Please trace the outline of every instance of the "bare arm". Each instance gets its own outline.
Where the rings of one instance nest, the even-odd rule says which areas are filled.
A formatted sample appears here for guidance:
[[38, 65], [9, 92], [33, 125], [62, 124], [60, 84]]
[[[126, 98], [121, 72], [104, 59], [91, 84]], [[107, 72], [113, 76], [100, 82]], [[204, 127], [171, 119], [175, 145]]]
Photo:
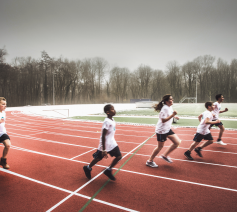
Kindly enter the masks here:
[[205, 124], [215, 124], [220, 123], [220, 120], [212, 121], [211, 122], [209, 118], [206, 118], [205, 120]]
[[229, 111], [228, 110], [228, 108], [225, 108], [225, 110], [218, 112], [221, 113]]
[[162, 123], [164, 123], [168, 121], [176, 115], [178, 113], [175, 111], [174, 110], [173, 114], [168, 117], [164, 119], [162, 119]]
[[201, 120], [203, 116], [201, 113], [198, 117], [199, 122], [201, 122]]

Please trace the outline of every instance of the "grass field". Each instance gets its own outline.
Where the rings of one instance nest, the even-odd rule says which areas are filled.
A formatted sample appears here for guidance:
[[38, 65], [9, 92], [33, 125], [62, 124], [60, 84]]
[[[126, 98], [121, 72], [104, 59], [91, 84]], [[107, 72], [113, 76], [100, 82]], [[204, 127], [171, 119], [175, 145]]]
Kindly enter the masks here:
[[[174, 110], [175, 110], [178, 112], [178, 116], [197, 116], [199, 115], [206, 110], [204, 104], [200, 103], [202, 104], [175, 104], [172, 106]], [[137, 116], [135, 115], [142, 116], [142, 115], [149, 116], [158, 116], [158, 113], [153, 110], [155, 109], [150, 108], [146, 108], [144, 109], [140, 108], [140, 109], [128, 111], [117, 111], [117, 115], [130, 115]], [[224, 110], [226, 107], [230, 111], [220, 114], [220, 117], [230, 117], [237, 118], [237, 104], [227, 103], [223, 103], [222, 105], [222, 109], [220, 110]]]
[[[154, 109], [148, 108], [137, 108], [136, 110], [118, 111], [117, 112], [115, 117], [114, 118], [116, 122], [132, 123], [137, 124], [156, 124], [158, 120], [158, 114], [160, 113], [155, 112]], [[178, 116], [180, 116], [180, 120], [176, 123], [173, 124], [173, 126], [184, 126], [197, 127], [199, 123], [198, 119], [182, 119], [182, 117], [196, 117], [206, 110], [205, 109], [204, 104], [174, 104], [172, 108], [178, 112]], [[230, 118], [233, 120], [221, 120], [225, 127], [226, 128], [228, 128], [237, 129], [237, 104], [226, 103], [222, 103], [222, 110], [224, 110], [224, 108], [228, 108], [229, 110], [230, 111], [220, 114], [220, 119], [223, 118]], [[94, 116], [78, 116], [72, 117], [75, 119], [90, 120], [99, 121], [103, 121], [106, 116], [103, 114], [98, 114]], [[120, 116], [128, 116], [126, 117], [118, 117]], [[136, 117], [130, 117], [132, 116], [138, 116]], [[147, 116], [152, 116], [150, 117], [145, 117]], [[144, 117], [139, 117], [142, 116]]]

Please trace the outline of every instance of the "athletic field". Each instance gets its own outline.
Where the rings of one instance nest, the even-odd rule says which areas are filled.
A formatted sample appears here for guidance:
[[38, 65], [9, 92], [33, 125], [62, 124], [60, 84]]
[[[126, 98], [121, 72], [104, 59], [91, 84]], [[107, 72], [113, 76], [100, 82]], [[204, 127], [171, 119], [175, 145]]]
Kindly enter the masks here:
[[[152, 212], [163, 211], [169, 212], [178, 211], [190, 211], [197, 212], [204, 211], [233, 212], [237, 211], [236, 201], [237, 197], [237, 183], [236, 179], [237, 169], [237, 132], [232, 130], [226, 130], [222, 139], [228, 145], [222, 146], [214, 143], [203, 150], [202, 159], [192, 152], [193, 161], [187, 160], [183, 153], [190, 147], [196, 128], [176, 128], [172, 130], [179, 136], [182, 141], [179, 147], [169, 155], [173, 161], [171, 165], [159, 157], [171, 143], [168, 139], [160, 154], [153, 160], [159, 165], [158, 169], [146, 166], [146, 162], [153, 150], [158, 145], [154, 131], [154, 126], [117, 123], [115, 137], [123, 156], [113, 170], [116, 181], [110, 181], [103, 173], [104, 169], [111, 163], [112, 158], [104, 159], [94, 166], [92, 172], [92, 179], [88, 180], [84, 174], [83, 167], [91, 162], [93, 154], [97, 149], [101, 132], [102, 123], [75, 119], [48, 117], [39, 115], [40, 111], [30, 115], [21, 111], [8, 111], [6, 126], [12, 145], [8, 157], [9, 171], [0, 167], [0, 205], [1, 211], [46, 211], [69, 212], [96, 211], [132, 211]], [[220, 131], [212, 128], [212, 134], [215, 139]], [[4, 147], [0, 145], [1, 153]], [[134, 122], [131, 118], [129, 122]], [[154, 121], [157, 121], [155, 116]]]
[[[117, 111], [115, 118], [116, 122], [128, 123], [141, 124], [147, 124], [154, 125], [157, 123], [159, 114], [150, 108], [136, 108], [132, 110], [122, 110]], [[182, 126], [183, 127], [197, 127], [199, 123], [197, 118], [200, 114], [206, 110], [203, 102], [198, 104], [174, 104], [173, 109], [177, 111], [180, 119], [177, 123], [172, 124], [176, 127]], [[229, 111], [220, 114], [220, 119], [226, 128], [233, 129], [237, 129], [237, 104], [231, 103], [222, 103], [222, 111], [227, 107]], [[73, 118], [77, 119], [86, 120], [103, 121], [106, 116], [102, 113], [95, 114], [91, 114], [90, 116], [74, 116]]]

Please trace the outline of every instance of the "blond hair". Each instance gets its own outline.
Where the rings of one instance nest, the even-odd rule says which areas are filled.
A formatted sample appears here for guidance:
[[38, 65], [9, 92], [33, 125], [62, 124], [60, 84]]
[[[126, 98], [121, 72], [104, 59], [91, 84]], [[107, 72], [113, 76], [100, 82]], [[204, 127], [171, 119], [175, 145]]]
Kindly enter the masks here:
[[5, 101], [7, 100], [3, 97], [0, 97], [0, 103], [2, 100]]

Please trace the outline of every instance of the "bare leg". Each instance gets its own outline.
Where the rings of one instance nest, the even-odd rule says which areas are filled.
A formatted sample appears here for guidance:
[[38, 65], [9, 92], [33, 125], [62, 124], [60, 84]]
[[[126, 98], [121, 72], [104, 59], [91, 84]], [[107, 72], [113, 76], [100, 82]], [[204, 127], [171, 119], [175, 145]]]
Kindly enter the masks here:
[[193, 142], [190, 147], [189, 150], [190, 152], [201, 142]]
[[180, 145], [181, 141], [177, 135], [175, 134], [171, 135], [169, 135], [168, 138], [174, 143], [172, 144], [171, 144], [169, 148], [165, 151], [163, 155], [166, 157], [174, 150]]
[[4, 146], [2, 158], [6, 158], [11, 146], [11, 143], [9, 139], [5, 140], [4, 139], [3, 143], [5, 147]]
[[93, 159], [91, 163], [90, 162], [89, 166], [91, 169], [92, 167], [93, 166], [101, 160], [103, 159], [98, 158], [94, 158], [96, 159]]
[[113, 168], [119, 161], [120, 159], [121, 161], [122, 156], [119, 156], [115, 158], [114, 159], [111, 164], [109, 168]]
[[164, 142], [162, 142], [158, 141], [158, 146], [153, 150], [152, 154], [149, 159], [149, 161], [153, 161], [153, 160], [159, 152], [160, 152], [164, 145]]
[[221, 139], [224, 131], [225, 131], [225, 129], [223, 125], [219, 125], [218, 127], [220, 128], [219, 135], [219, 139]]
[[203, 148], [208, 146], [212, 144], [213, 142], [213, 140], [209, 140], [205, 142], [199, 147]]

